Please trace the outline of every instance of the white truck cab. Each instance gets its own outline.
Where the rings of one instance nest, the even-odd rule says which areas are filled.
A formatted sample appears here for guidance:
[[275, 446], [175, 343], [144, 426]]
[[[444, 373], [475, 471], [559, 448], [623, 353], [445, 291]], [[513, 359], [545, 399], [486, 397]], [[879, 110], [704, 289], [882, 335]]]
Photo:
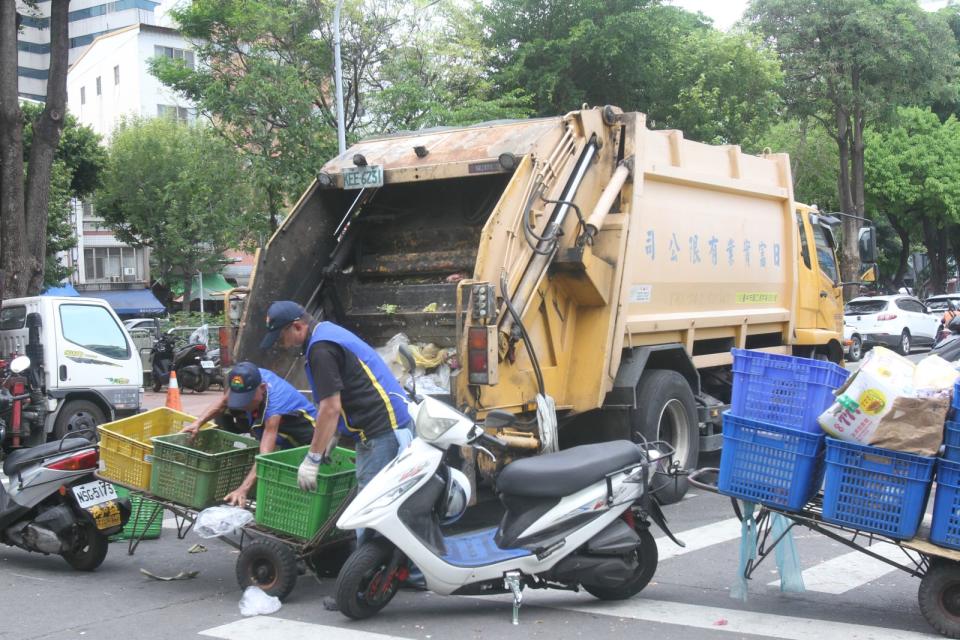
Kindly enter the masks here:
[[[30, 369], [22, 376], [32, 400], [23, 408], [20, 429], [21, 446], [33, 446], [52, 438], [61, 438], [69, 432], [94, 427], [98, 424], [139, 412], [142, 398], [142, 365], [138, 350], [115, 312], [104, 300], [97, 298], [38, 296], [5, 300], [0, 308], [0, 357], [8, 361], [19, 355], [27, 355], [31, 361]], [[9, 439], [12, 425], [7, 424], [7, 434]]]

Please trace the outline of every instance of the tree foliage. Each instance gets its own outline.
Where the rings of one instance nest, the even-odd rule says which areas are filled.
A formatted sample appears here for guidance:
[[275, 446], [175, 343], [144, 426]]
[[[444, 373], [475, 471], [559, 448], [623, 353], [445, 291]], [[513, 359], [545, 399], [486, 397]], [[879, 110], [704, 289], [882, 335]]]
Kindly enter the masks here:
[[826, 212], [838, 210], [837, 183], [837, 148], [835, 143], [817, 122], [808, 118], [785, 119], [774, 125], [758, 140], [754, 151], [759, 152], [769, 150], [775, 153], [788, 153], [790, 157], [795, 199], [801, 202], [818, 206], [819, 210]]
[[258, 223], [256, 210], [251, 209], [252, 191], [245, 177], [243, 164], [233, 148], [207, 127], [183, 125], [165, 117], [151, 120], [132, 120], [122, 123], [115, 131], [110, 145], [108, 168], [95, 201], [97, 211], [120, 240], [133, 246], [150, 247], [154, 264], [162, 282], [168, 283], [171, 276], [186, 276], [185, 305], [189, 305], [191, 276], [198, 271], [218, 270], [224, 249], [239, 247]]

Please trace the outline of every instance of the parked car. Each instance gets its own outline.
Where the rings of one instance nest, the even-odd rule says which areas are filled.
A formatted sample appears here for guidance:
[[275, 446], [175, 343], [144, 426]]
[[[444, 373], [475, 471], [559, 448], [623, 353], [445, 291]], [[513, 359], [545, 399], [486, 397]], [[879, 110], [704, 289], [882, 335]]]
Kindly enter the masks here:
[[125, 327], [128, 331], [139, 330], [153, 330], [155, 326], [156, 320], [155, 318], [133, 318], [124, 320], [123, 323]]
[[950, 294], [944, 294], [932, 296], [926, 299], [924, 303], [930, 314], [936, 316], [939, 320], [947, 310], [949, 302], [953, 302], [957, 307], [960, 307], [960, 293], [954, 293]]
[[844, 344], [846, 359], [849, 362], [857, 362], [862, 358], [864, 349], [862, 337], [857, 329], [849, 324], [845, 324], [844, 329]]
[[862, 349], [881, 344], [895, 349], [904, 355], [908, 355], [914, 346], [933, 346], [941, 319], [930, 314], [924, 304], [914, 297], [900, 294], [883, 296], [855, 298], [846, 304], [844, 311], [844, 322], [862, 337]]

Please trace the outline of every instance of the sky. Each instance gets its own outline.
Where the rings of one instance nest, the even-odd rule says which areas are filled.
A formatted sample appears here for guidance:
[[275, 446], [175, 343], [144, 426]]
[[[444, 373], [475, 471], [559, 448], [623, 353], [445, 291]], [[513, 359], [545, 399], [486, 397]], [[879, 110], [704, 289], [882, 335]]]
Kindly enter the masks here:
[[[728, 30], [742, 15], [748, 3], [748, 0], [669, 0], [669, 3], [692, 12], [700, 12], [712, 19], [715, 27], [722, 30]], [[947, 4], [949, 0], [919, 0], [920, 6], [929, 11], [938, 10]]]

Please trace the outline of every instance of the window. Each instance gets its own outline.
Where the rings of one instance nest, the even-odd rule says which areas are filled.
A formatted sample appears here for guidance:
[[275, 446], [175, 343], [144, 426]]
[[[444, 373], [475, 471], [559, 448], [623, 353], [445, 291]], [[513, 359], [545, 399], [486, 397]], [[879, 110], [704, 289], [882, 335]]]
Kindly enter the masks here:
[[887, 301], [883, 300], [864, 300], [856, 301], [856, 300], [848, 303], [845, 308], [845, 315], [864, 315], [878, 313], [884, 311], [887, 307]]
[[85, 87], [81, 87], [80, 90], [80, 101], [81, 105], [85, 105]]
[[96, 247], [84, 249], [84, 269], [85, 279], [87, 283], [104, 282], [136, 282], [146, 280], [141, 271], [142, 258], [142, 249], [131, 247]]
[[817, 256], [821, 271], [834, 283], [840, 282], [836, 263], [833, 239], [830, 231], [819, 224], [812, 225], [816, 248]]
[[194, 67], [194, 55], [192, 51], [181, 49], [156, 45], [155, 46], [155, 57], [167, 57], [176, 60], [182, 60], [187, 67], [193, 69]]
[[812, 268], [806, 233], [801, 214], [798, 211], [797, 218], [800, 241], [801, 255], [805, 265], [808, 270]]
[[110, 358], [126, 360], [130, 358], [131, 352], [123, 332], [106, 308], [91, 305], [63, 304], [60, 308], [60, 316], [63, 337], [70, 342]]
[[119, 65], [115, 65], [113, 70], [114, 72], [114, 83], [115, 85], [119, 85], [120, 79], [120, 69]]
[[905, 311], [917, 313], [925, 313], [925, 309], [918, 301], [905, 298], [897, 300], [897, 306], [901, 309]]
[[157, 104], [157, 115], [160, 117], [164, 117], [172, 119], [176, 121], [185, 123], [189, 122], [189, 112], [188, 108], [171, 105], [167, 105]]
[[15, 306], [11, 307], [4, 307], [0, 312], [0, 330], [14, 330], [24, 328], [25, 324], [25, 319], [27, 312], [25, 306]]
[[99, 75], [96, 79], [96, 95], [102, 95], [101, 77]]

